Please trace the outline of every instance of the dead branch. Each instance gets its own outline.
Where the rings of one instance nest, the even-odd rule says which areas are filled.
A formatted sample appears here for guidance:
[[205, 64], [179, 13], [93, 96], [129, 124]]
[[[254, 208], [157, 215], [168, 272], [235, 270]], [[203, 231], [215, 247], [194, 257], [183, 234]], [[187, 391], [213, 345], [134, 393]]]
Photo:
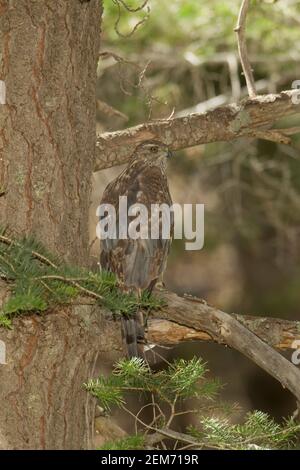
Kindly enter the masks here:
[[[186, 108], [175, 113], [175, 117], [181, 117], [188, 116], [195, 113], [203, 113], [214, 109], [218, 106], [224, 105], [232, 102], [233, 92], [227, 94], [217, 95], [205, 101], [199, 103], [189, 108]], [[267, 80], [262, 79], [255, 82], [256, 90], [258, 91], [265, 92], [268, 88], [271, 83]], [[247, 87], [243, 87], [239, 92], [240, 97], [244, 98], [248, 96], [248, 92]]]
[[[299, 90], [290, 90], [275, 94], [262, 95], [243, 100], [239, 103], [224, 105], [204, 113], [168, 119], [155, 120], [120, 131], [104, 133], [97, 137], [97, 149], [95, 171], [126, 163], [130, 158], [137, 144], [148, 139], [155, 139], [165, 143], [173, 150], [177, 150], [202, 144], [220, 141], [230, 141], [242, 137], [253, 137], [259, 132], [268, 130], [278, 119], [295, 114], [300, 112]], [[267, 134], [268, 138], [275, 136]]]
[[240, 59], [244, 74], [250, 98], [256, 97], [255, 83], [251, 66], [248, 56], [245, 34], [246, 26], [246, 21], [250, 0], [243, 0], [241, 6], [238, 17], [236, 28], [233, 30], [237, 33], [238, 47]]
[[[285, 320], [278, 318], [273, 318], [254, 316], [235, 315], [234, 317], [251, 331], [259, 337], [265, 342], [274, 348], [282, 351], [295, 348], [296, 341], [300, 341], [300, 322]], [[166, 345], [173, 346], [182, 342], [193, 341], [214, 341], [214, 339], [205, 331], [178, 324], [173, 321], [156, 318], [150, 318], [148, 322], [148, 338], [149, 342], [161, 345]]]
[[294, 322], [293, 327], [290, 322], [283, 326], [283, 320], [260, 318], [238, 316], [229, 314], [210, 306], [205, 302], [193, 297], [182, 298], [173, 293], [162, 291], [168, 306], [153, 314], [152, 318], [176, 323], [176, 326], [171, 328], [172, 332], [165, 335], [157, 333], [157, 324], [149, 322], [149, 340], [165, 340], [168, 335], [174, 342], [181, 338], [187, 338], [191, 335], [198, 339], [210, 340], [230, 346], [243, 354], [276, 379], [296, 397], [298, 402], [300, 398], [300, 370], [275, 350], [272, 346], [279, 348], [291, 347], [292, 340], [299, 339], [299, 322]]
[[[254, 130], [253, 134], [252, 135], [257, 138], [267, 140], [278, 143], [287, 145], [291, 144], [291, 138], [286, 135], [284, 131], [282, 132], [276, 129], [273, 129], [269, 130]], [[289, 131], [289, 129], [286, 130]]]
[[101, 100], [97, 100], [97, 110], [109, 117], [113, 117], [116, 116], [120, 118], [125, 122], [129, 120], [128, 116], [121, 112], [115, 108], [106, 103]]

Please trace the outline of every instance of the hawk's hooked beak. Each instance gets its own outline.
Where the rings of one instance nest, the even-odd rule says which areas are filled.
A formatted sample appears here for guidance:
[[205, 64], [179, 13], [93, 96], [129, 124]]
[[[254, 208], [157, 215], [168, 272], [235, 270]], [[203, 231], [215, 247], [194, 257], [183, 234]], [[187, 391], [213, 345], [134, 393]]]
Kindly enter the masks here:
[[172, 158], [173, 156], [173, 152], [169, 150], [168, 150], [167, 154], [167, 158]]

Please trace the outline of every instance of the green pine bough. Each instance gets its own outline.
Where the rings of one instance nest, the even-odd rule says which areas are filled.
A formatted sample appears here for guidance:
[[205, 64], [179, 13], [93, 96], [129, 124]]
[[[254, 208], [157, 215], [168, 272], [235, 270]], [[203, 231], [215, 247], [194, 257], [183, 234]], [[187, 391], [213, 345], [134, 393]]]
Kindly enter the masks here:
[[[135, 434], [113, 442], [107, 442], [101, 449], [120, 449], [124, 450], [137, 449], [193, 449], [244, 450], [290, 449], [299, 447], [300, 423], [290, 418], [279, 424], [265, 413], [258, 411], [247, 413], [242, 424], [233, 424], [230, 418], [237, 406], [222, 402], [217, 398], [221, 386], [218, 381], [207, 378], [207, 366], [199, 357], [190, 360], [178, 359], [164, 369], [154, 373], [141, 358], [132, 358], [131, 360], [123, 359], [118, 362], [109, 376], [101, 375], [98, 379], [89, 381], [85, 386], [86, 390], [99, 400], [103, 413], [108, 414], [117, 406], [130, 416], [135, 426]], [[132, 412], [126, 402], [126, 396], [131, 396], [138, 395], [136, 403], [142, 403], [140, 410]], [[178, 418], [187, 415], [192, 417], [193, 425], [187, 425], [183, 432], [178, 432]]]
[[113, 274], [105, 272], [94, 272], [81, 268], [65, 264], [51, 253], [41, 244], [32, 238], [14, 239], [6, 235], [5, 230], [0, 230], [0, 278], [6, 283], [10, 293], [8, 300], [2, 306], [0, 312], [0, 327], [11, 327], [11, 320], [16, 315], [32, 313], [42, 313], [57, 306], [75, 304], [78, 297], [91, 297], [93, 301], [102, 305], [115, 314], [131, 314], [139, 308], [151, 310], [161, 308], [163, 301], [152, 296], [143, 295], [139, 300], [135, 295], [123, 293], [118, 287], [117, 279]]

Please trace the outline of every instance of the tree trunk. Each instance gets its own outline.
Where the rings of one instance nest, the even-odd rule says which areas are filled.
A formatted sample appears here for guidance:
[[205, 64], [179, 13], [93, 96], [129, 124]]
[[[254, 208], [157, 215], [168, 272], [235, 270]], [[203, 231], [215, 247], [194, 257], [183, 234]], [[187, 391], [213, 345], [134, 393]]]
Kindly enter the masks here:
[[94, 416], [95, 402], [84, 389], [84, 385], [97, 371], [97, 359], [101, 357], [101, 363], [115, 359], [114, 355], [119, 355], [122, 347], [120, 328], [116, 328], [111, 316], [105, 319], [105, 314], [98, 306], [81, 306], [59, 309], [44, 316], [35, 315], [16, 319], [12, 330], [0, 330], [0, 339], [6, 343], [6, 365], [0, 365], [0, 449], [83, 449], [92, 448], [93, 442]]
[[6, 105], [0, 105], [0, 185], [6, 193], [0, 198], [0, 211], [1, 223], [6, 224], [18, 234], [33, 234], [51, 249], [74, 263], [86, 263], [88, 251], [88, 211], [90, 199], [91, 177], [95, 159], [96, 119], [96, 70], [99, 53], [101, 10], [101, 2], [97, 0], [82, 2], [78, 0], [0, 0], [0, 78], [6, 85]]
[[[96, 73], [99, 51], [102, 2], [98, 0], [83, 2], [78, 0], [0, 0], [0, 80], [6, 84], [6, 104], [0, 106], [0, 225], [6, 226], [17, 235], [33, 235], [51, 250], [74, 264], [85, 265], [88, 259], [88, 215], [92, 172], [95, 161], [96, 117]], [[7, 349], [7, 365], [0, 364], [0, 448], [41, 449], [90, 448], [93, 411], [83, 385], [92, 375], [97, 355], [114, 347], [113, 322], [106, 323], [92, 307], [81, 306], [68, 311], [64, 309], [41, 317], [30, 317], [15, 320], [12, 332], [0, 328], [0, 340], [4, 341]]]

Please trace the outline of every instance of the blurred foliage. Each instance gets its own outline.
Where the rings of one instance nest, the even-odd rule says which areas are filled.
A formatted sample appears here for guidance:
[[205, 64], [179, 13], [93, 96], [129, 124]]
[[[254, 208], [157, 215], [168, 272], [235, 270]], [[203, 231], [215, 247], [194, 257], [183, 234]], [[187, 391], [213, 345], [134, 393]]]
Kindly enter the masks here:
[[[150, 62], [144, 78], [145, 87], [160, 101], [151, 103], [154, 117], [167, 116], [169, 110], [175, 106], [177, 110], [225, 92], [230, 92], [230, 74], [228, 68], [230, 56], [237, 56], [236, 36], [234, 31], [241, 0], [213, 0], [209, 2], [190, 0], [149, 0], [147, 5], [151, 7], [150, 17], [131, 35], [134, 28], [146, 15], [146, 5], [142, 11], [130, 12], [120, 2], [120, 20], [116, 31], [116, 23], [118, 16], [117, 0], [104, 0], [104, 18], [102, 32], [102, 50], [113, 51], [125, 59], [133, 61], [142, 68]], [[299, 71], [300, 44], [298, 40], [298, 30], [300, 22], [300, 2], [293, 0], [265, 1], [257, 0], [251, 2], [247, 23], [247, 42], [250, 55], [254, 62], [256, 79], [271, 79], [273, 88], [287, 76], [291, 85], [290, 75]], [[108, 59], [102, 62], [99, 68], [101, 75], [101, 87], [103, 96], [129, 116], [133, 124], [147, 119], [148, 99], [143, 88], [134, 88], [133, 83], [138, 83], [138, 71], [127, 63], [122, 64]], [[119, 93], [117, 89], [119, 80], [128, 81], [127, 90], [132, 96]], [[125, 3], [130, 7], [138, 7], [143, 2], [135, 0], [129, 0]], [[118, 35], [118, 31], [130, 35], [124, 38]], [[244, 85], [243, 75], [236, 76]], [[163, 106], [166, 101], [169, 105]]]
[[[118, 12], [116, 4], [110, 0], [105, 0], [103, 38], [106, 43], [116, 44], [118, 49], [135, 53], [139, 52], [144, 53], [145, 49], [160, 50], [163, 46], [167, 47], [178, 48], [183, 52], [192, 50], [194, 53], [207, 58], [212, 54], [223, 51], [233, 50], [236, 46], [233, 30], [235, 26], [240, 5], [240, 0], [228, 0], [224, 1], [216, 0], [205, 1], [185, 0], [150, 0], [148, 4], [151, 8], [151, 15], [149, 20], [140, 28], [136, 34], [123, 41], [116, 34], [115, 25]], [[283, 0], [275, 2], [254, 0], [250, 10], [247, 31], [247, 35], [249, 39], [250, 51], [266, 55], [291, 50], [300, 52], [300, 47], [297, 28], [300, 21], [300, 6], [298, 1]], [[130, 33], [133, 28], [145, 15], [145, 8], [141, 11], [132, 13], [121, 7], [121, 16], [119, 28], [122, 33]], [[127, 0], [126, 4], [131, 7], [136, 7], [143, 2], [135, 0]], [[280, 26], [280, 34], [277, 33]]]
[[[242, 298], [233, 300], [226, 308], [246, 310], [291, 316], [299, 311], [300, 295], [296, 287], [299, 283], [300, 240], [299, 219], [300, 192], [299, 135], [294, 135], [291, 147], [260, 140], [242, 140], [226, 143], [216, 143], [178, 152], [170, 167], [171, 192], [177, 197], [189, 197], [189, 202], [204, 202], [206, 206], [205, 250], [194, 255], [200, 266], [209, 262], [209, 253], [214, 253], [217, 247], [225, 243], [233, 246], [239, 259], [240, 270], [236, 280], [243, 288]], [[117, 119], [109, 120], [99, 113], [98, 117], [103, 130], [112, 130], [143, 122], [150, 118], [161, 118], [183, 110], [198, 112], [196, 105], [205, 103], [215, 97], [222, 97], [224, 103], [236, 102], [246, 96], [245, 82], [238, 59], [236, 39], [234, 31], [241, 2], [237, 0], [212, 0], [208, 2], [191, 0], [150, 0], [142, 11], [130, 12], [121, 4], [119, 24], [115, 28], [118, 15], [117, 0], [104, 0], [105, 7], [103, 27], [102, 51], [111, 51], [121, 57], [119, 61], [108, 55], [99, 63], [99, 78], [98, 97], [129, 116], [127, 122]], [[291, 88], [292, 82], [300, 77], [300, 44], [298, 37], [300, 18], [300, 2], [295, 0], [252, 0], [247, 20], [247, 44], [259, 93], [271, 93]], [[170, 265], [175, 271], [180, 265], [180, 261], [189, 258], [182, 242], [176, 242], [173, 246]], [[282, 120], [276, 125], [280, 127], [299, 126], [299, 115]], [[151, 6], [150, 17], [131, 34], [136, 25], [147, 16], [146, 6]], [[126, 5], [136, 9], [143, 1], [127, 0]], [[199, 286], [208, 282], [198, 274], [194, 276]], [[179, 188], [178, 175], [185, 180], [185, 185]], [[119, 35], [116, 30], [120, 31], [125, 37]], [[201, 288], [198, 293], [205, 295]]]

